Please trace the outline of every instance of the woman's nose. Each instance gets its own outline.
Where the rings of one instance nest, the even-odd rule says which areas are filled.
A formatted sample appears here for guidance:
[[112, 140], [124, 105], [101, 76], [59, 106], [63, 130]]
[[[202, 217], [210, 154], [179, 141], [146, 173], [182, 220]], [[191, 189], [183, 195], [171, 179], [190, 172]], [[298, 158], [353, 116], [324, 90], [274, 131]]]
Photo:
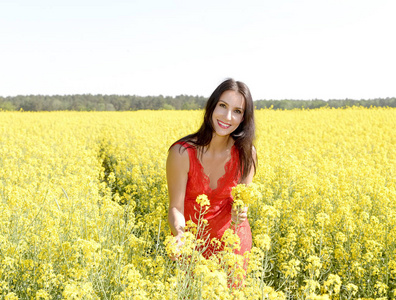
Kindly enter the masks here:
[[226, 113], [226, 118], [227, 120], [231, 120], [232, 116], [232, 114], [231, 110], [227, 110]]

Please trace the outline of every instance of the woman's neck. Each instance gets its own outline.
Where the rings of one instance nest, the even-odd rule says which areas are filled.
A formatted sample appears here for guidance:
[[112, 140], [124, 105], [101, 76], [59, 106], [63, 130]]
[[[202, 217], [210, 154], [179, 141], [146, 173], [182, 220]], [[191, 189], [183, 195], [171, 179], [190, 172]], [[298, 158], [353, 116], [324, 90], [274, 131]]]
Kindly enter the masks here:
[[229, 150], [232, 146], [234, 144], [234, 140], [233, 139], [230, 135], [226, 136], [220, 136], [215, 133], [214, 133], [211, 141], [206, 150], [215, 153], [217, 153]]

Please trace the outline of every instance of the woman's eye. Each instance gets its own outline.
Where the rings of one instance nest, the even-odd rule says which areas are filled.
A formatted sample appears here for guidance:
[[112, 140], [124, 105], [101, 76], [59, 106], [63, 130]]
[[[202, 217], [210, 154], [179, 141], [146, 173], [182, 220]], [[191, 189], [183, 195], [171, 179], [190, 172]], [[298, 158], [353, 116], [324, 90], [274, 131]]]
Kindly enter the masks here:
[[237, 114], [241, 114], [242, 113], [241, 110], [235, 110], [235, 111]]
[[226, 105], [222, 103], [221, 103], [219, 105], [220, 107], [224, 107], [225, 109]]

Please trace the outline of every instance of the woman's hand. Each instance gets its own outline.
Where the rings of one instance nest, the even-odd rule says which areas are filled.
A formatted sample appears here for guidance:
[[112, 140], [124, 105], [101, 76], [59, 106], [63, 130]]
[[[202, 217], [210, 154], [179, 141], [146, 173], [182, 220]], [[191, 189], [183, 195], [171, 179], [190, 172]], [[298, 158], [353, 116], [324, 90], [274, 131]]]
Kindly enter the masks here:
[[245, 207], [237, 211], [232, 208], [231, 213], [231, 224], [234, 225], [238, 225], [242, 223], [247, 219], [247, 215], [248, 207]]
[[183, 246], [184, 242], [182, 241], [183, 235], [177, 235], [175, 238], [177, 244], [176, 245], [176, 253], [175, 253], [172, 255], [170, 255], [170, 259], [173, 261], [176, 261], [180, 256], [180, 248]]

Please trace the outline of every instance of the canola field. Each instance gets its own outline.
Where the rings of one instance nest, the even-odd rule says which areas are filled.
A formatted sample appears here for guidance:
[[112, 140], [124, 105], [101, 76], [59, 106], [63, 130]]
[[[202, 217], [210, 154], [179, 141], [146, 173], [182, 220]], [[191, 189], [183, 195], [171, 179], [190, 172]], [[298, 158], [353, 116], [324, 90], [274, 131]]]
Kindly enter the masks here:
[[254, 199], [249, 207], [249, 218], [253, 235], [253, 249], [244, 259], [250, 260], [247, 271], [240, 267], [241, 259], [232, 253], [235, 238], [231, 231], [222, 242], [228, 245], [220, 256], [206, 261], [195, 252], [194, 225], [190, 224], [192, 234], [186, 236], [185, 255], [175, 262], [167, 258], [172, 246], [167, 219], [168, 203], [165, 168], [168, 147], [177, 139], [198, 129], [203, 111], [72, 112], [0, 112], [0, 299], [391, 299], [396, 297], [396, 109], [375, 109], [349, 108], [343, 109], [296, 110], [289, 111], [256, 110], [258, 167], [254, 182]]

